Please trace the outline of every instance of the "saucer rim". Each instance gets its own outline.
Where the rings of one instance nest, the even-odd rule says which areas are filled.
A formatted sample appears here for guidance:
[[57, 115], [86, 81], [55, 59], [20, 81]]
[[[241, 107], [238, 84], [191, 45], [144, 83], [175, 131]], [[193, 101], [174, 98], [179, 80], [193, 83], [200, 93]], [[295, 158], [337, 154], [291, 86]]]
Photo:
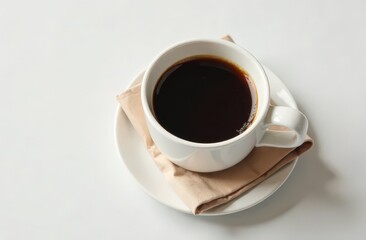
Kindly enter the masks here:
[[[127, 117], [123, 112], [119, 105], [117, 105], [117, 109], [115, 114], [114, 123], [114, 133], [115, 143], [118, 150], [120, 156], [126, 168], [133, 178], [138, 184], [141, 189], [148, 195], [160, 203], [164, 205], [184, 213], [193, 214], [189, 209], [189, 208], [184, 205], [184, 207], [180, 208], [166, 200], [160, 197], [148, 190], [143, 182], [136, 175], [130, 168], [126, 162], [123, 156], [122, 150], [120, 146], [118, 132], [118, 121], [121, 116]], [[270, 191], [267, 195], [256, 201], [251, 204], [246, 205], [238, 208], [230, 209], [230, 207], [226, 208], [225, 209], [225, 205], [216, 208], [199, 215], [204, 216], [218, 216], [231, 214], [245, 210], [253, 207], [257, 205], [265, 200], [274, 194], [287, 180], [293, 171], [297, 163], [298, 159], [297, 157], [296, 159], [280, 170], [272, 176], [259, 184], [254, 188], [256, 188], [264, 183], [274, 176], [278, 174], [278, 172], [287, 170], [288, 171], [287, 175], [283, 178], [279, 184]], [[270, 84], [273, 80], [277, 84], [281, 85], [280, 89], [285, 91], [287, 94], [285, 102], [289, 106], [293, 107], [297, 109], [297, 105], [291, 93], [286, 86], [270, 69], [263, 65], [262, 65], [268, 77]], [[127, 87], [131, 87], [137, 84], [142, 80], [145, 70], [142, 70]], [[244, 198], [246, 194], [243, 195], [232, 201], [233, 202], [237, 201], [242, 198]], [[247, 191], [249, 192], [253, 190]]]

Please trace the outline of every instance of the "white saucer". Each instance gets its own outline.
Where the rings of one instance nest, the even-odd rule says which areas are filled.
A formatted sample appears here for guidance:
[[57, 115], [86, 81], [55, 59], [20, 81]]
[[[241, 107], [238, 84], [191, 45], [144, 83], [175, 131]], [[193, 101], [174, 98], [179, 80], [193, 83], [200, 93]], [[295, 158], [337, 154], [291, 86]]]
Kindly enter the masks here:
[[[127, 168], [132, 175], [145, 192], [163, 204], [180, 211], [191, 214], [191, 212], [188, 208], [178, 197], [166, 181], [146, 150], [143, 143], [140, 139], [124, 113], [118, 105], [115, 120], [115, 135], [117, 147], [122, 158]], [[263, 201], [277, 190], [287, 179], [296, 165], [297, 160], [292, 162], [248, 192], [227, 204], [207, 212], [201, 215], [222, 215], [237, 212], [251, 207]], [[268, 68], [264, 67], [270, 82], [271, 96], [271, 100], [275, 105], [290, 106], [297, 109], [296, 103], [284, 83], [271, 71]], [[130, 86], [142, 81], [143, 71], [134, 80]], [[131, 181], [131, 184], [136, 184], [131, 179], [126, 177], [126, 181]]]

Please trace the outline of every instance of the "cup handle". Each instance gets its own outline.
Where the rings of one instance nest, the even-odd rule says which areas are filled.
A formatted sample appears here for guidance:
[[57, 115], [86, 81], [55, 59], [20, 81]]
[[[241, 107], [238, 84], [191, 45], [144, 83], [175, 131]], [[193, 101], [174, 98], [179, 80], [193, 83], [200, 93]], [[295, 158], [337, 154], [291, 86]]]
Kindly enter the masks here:
[[[304, 141], [307, 132], [308, 126], [308, 121], [305, 115], [296, 109], [288, 107], [278, 106], [270, 106], [264, 121], [262, 128], [259, 129], [257, 137], [257, 147], [264, 146], [287, 148], [292, 148], [301, 145]], [[283, 130], [284, 127], [287, 130]]]

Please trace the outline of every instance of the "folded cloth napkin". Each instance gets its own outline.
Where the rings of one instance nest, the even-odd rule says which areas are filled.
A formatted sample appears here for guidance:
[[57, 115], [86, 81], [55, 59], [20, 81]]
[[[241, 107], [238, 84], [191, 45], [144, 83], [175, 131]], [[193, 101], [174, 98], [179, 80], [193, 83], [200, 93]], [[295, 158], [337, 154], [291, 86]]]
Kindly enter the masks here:
[[[254, 148], [250, 154], [239, 163], [232, 167], [218, 172], [203, 173], [193, 172], [182, 168], [174, 164], [165, 156], [161, 153], [152, 140], [147, 127], [141, 104], [140, 92], [141, 84], [133, 86], [118, 96], [117, 100], [133, 126], [143, 141], [152, 158], [177, 194], [190, 209], [195, 214], [199, 214], [213, 208], [224, 204], [239, 196], [254, 187], [305, 152], [313, 145], [312, 139], [307, 136], [303, 144], [296, 148], [284, 148], [262, 147]], [[231, 40], [230, 36], [225, 38]]]

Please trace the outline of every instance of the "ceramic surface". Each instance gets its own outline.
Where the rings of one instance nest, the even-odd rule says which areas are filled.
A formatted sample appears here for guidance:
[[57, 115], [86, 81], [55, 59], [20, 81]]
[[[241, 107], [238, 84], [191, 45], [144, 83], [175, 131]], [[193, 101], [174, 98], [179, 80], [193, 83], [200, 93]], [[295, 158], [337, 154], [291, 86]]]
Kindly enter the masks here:
[[[126, 176], [125, 180], [130, 182], [131, 185], [139, 185], [145, 192], [158, 201], [167, 206], [186, 213], [191, 213], [189, 209], [185, 205], [178, 197], [166, 181], [145, 148], [143, 143], [135, 131], [124, 113], [118, 105], [115, 120], [115, 132], [116, 144], [122, 159], [135, 181], [135, 183], [130, 177]], [[229, 214], [249, 208], [263, 201], [277, 190], [286, 180], [296, 165], [297, 160], [292, 162], [248, 192], [227, 204], [202, 214], [208, 216]], [[271, 71], [265, 67], [264, 68], [268, 76], [271, 90], [270, 94], [272, 103], [277, 105], [288, 106], [293, 108], [297, 108], [296, 103], [288, 89], [280, 79]], [[131, 86], [142, 81], [143, 73], [140, 73], [133, 81]]]

